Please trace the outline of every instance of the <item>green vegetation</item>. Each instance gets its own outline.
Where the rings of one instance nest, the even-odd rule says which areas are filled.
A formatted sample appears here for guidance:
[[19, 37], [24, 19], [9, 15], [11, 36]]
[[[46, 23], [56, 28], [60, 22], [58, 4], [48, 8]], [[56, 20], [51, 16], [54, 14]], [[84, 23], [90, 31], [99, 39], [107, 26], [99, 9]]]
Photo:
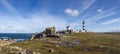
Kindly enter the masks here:
[[[75, 33], [71, 34], [67, 34], [63, 36], [65, 37], [58, 39], [60, 38], [43, 38], [36, 40], [29, 41], [25, 42], [21, 42], [12, 44], [9, 46], [17, 46], [21, 48], [30, 50], [36, 52], [40, 52], [42, 54], [120, 54], [120, 35], [113, 34], [109, 34], [95, 33]], [[49, 52], [50, 50], [54, 50], [54, 52]], [[77, 41], [78, 41], [78, 44], [74, 42]]]

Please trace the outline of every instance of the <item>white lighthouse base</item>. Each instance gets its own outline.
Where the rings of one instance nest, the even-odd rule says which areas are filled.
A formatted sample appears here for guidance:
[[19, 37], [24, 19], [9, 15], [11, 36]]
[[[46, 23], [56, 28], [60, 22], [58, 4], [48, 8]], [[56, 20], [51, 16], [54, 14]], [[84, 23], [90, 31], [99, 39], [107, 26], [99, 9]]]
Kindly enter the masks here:
[[82, 30], [79, 32], [87, 32], [87, 30]]

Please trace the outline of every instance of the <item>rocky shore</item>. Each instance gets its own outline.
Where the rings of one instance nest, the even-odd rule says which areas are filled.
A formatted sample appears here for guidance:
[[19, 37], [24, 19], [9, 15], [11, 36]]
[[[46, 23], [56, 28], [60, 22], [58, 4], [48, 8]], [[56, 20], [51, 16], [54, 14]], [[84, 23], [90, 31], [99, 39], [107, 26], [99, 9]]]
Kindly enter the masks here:
[[14, 43], [16, 42], [12, 40], [6, 40], [8, 41], [2, 40], [0, 38], [0, 47], [2, 47], [6, 45], [8, 45]]

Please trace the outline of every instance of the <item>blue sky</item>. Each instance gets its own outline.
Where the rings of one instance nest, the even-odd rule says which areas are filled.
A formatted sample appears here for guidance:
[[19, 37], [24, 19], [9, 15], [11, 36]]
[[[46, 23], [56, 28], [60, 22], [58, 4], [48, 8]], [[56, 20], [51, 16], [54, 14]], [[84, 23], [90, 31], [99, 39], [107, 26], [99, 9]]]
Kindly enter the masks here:
[[67, 25], [71, 25], [71, 28], [75, 30], [81, 30], [82, 24], [81, 25], [83, 18], [86, 22], [86, 29], [89, 31], [100, 32], [107, 31], [111, 31], [120, 30], [120, 0], [0, 0], [0, 32], [3, 33], [26, 33], [37, 32], [42, 31], [47, 27], [55, 26], [57, 30], [65, 30]]

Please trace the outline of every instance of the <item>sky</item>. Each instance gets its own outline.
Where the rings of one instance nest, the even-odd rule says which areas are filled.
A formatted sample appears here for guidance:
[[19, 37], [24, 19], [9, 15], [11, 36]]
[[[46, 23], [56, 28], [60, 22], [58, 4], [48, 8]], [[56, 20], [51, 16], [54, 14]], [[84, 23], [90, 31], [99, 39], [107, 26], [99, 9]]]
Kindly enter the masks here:
[[89, 31], [98, 32], [103, 32], [116, 31], [120, 31], [120, 0], [0, 0], [0, 33], [29, 33], [40, 32], [44, 30], [45, 28], [55, 26], [57, 31], [60, 30], [65, 30], [67, 25], [70, 25], [72, 30], [81, 30], [82, 28], [82, 21], [85, 20], [86, 26], [85, 28]]

